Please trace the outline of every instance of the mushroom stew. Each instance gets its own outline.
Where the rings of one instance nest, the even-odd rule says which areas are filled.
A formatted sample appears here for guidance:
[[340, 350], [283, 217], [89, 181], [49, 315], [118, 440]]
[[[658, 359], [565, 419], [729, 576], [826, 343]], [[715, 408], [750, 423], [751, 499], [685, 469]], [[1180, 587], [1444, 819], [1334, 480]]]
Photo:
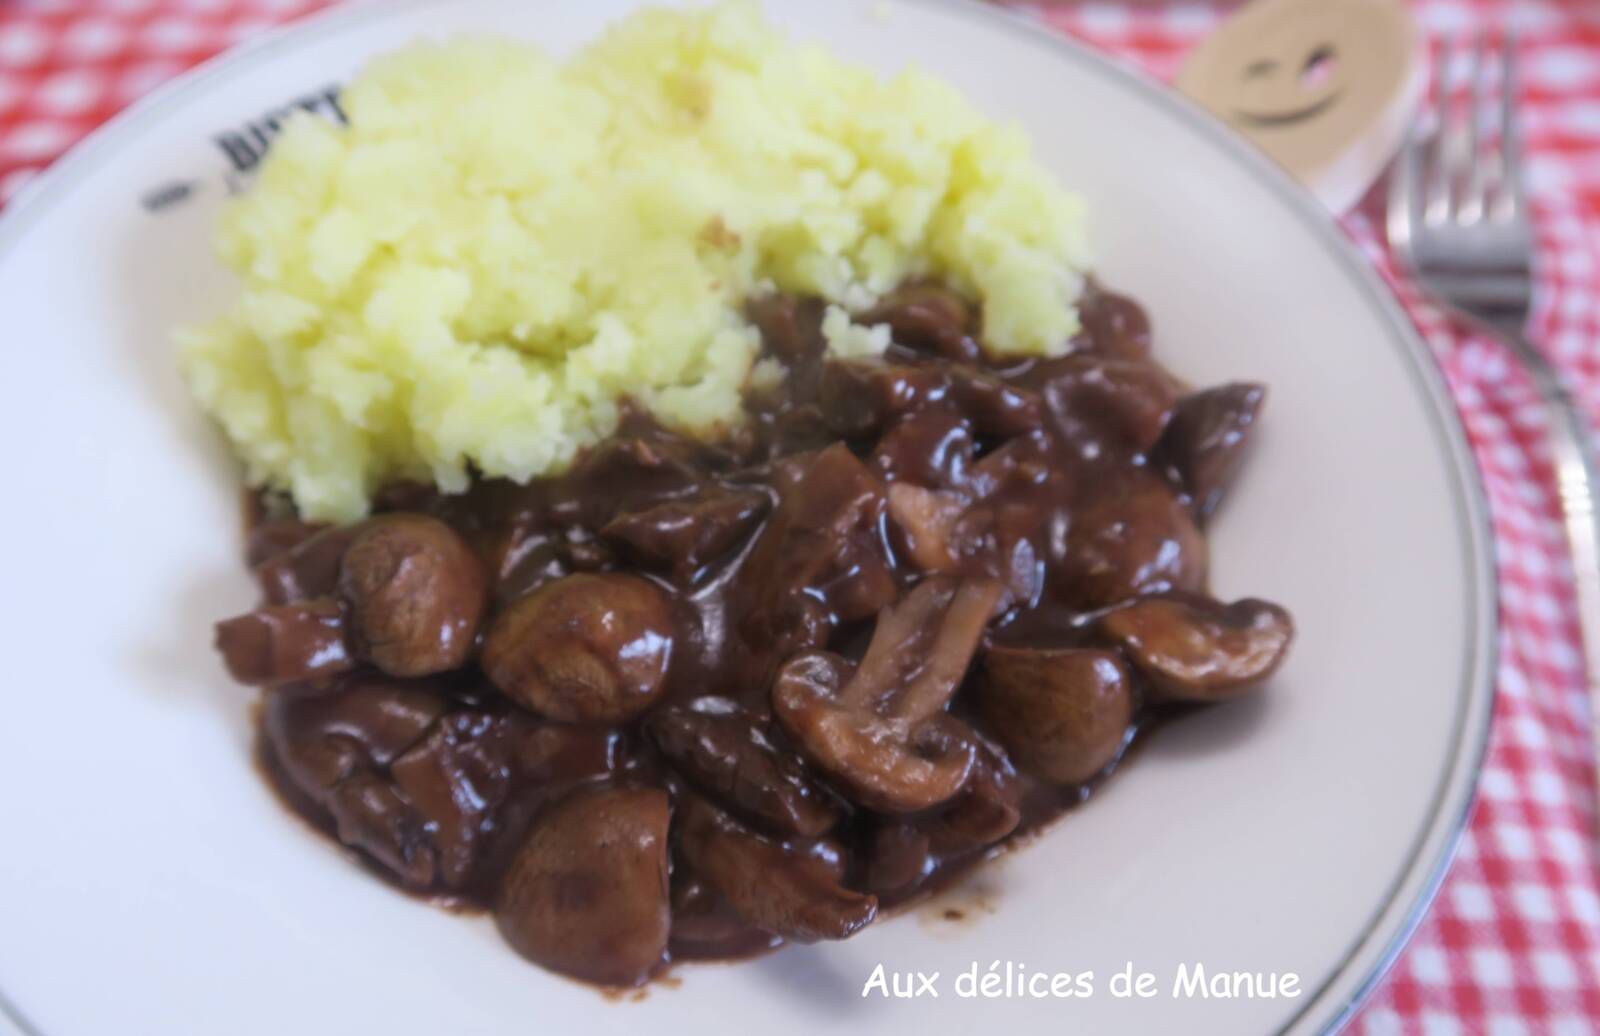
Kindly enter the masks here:
[[776, 294], [749, 303], [771, 377], [747, 393], [748, 421], [712, 443], [685, 438], [626, 408], [617, 433], [585, 452], [566, 475], [525, 485], [481, 479], [459, 496], [403, 484], [380, 493], [371, 518], [348, 528], [311, 526], [273, 495], [254, 496], [248, 556], [264, 603], [217, 626], [216, 645], [236, 680], [265, 690], [259, 725], [262, 766], [289, 805], [392, 882], [419, 894], [492, 911], [509, 945], [539, 965], [600, 986], [635, 987], [677, 960], [747, 956], [785, 943], [845, 938], [1075, 806], [1120, 763], [1136, 735], [1163, 718], [1249, 693], [1280, 667], [1294, 633], [1289, 613], [1271, 603], [1210, 598], [1205, 529], [1239, 467], [1265, 397], [1257, 384], [1191, 390], [1151, 358], [1149, 323], [1136, 303], [1091, 284], [1081, 303], [1084, 329], [1060, 358], [1002, 361], [983, 349], [975, 307], [938, 282], [906, 284], [858, 320], [891, 328], [893, 343], [878, 360], [837, 359], [824, 347], [822, 301]]

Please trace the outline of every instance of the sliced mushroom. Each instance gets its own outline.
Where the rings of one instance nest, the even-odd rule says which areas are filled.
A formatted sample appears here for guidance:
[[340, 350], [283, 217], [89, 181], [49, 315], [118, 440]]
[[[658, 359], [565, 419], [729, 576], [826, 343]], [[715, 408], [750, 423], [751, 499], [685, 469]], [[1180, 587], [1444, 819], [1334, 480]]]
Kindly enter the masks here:
[[666, 708], [649, 717], [648, 728], [657, 746], [670, 762], [698, 790], [755, 825], [780, 836], [818, 837], [837, 825], [842, 813], [835, 801], [812, 779], [796, 756], [777, 748], [769, 737], [764, 723], [727, 698], [703, 697], [687, 705]]
[[488, 601], [488, 580], [481, 561], [444, 521], [418, 514], [396, 514], [368, 521], [346, 550], [340, 565], [338, 588], [350, 611], [350, 632], [359, 654], [389, 674], [404, 677], [420, 677], [459, 668], [470, 657]]
[[895, 482], [888, 486], [888, 514], [899, 541], [897, 546], [922, 573], [954, 572], [959, 562], [958, 524], [971, 502], [966, 497], [954, 491], [926, 489], [909, 483]]
[[1046, 780], [1060, 784], [1080, 784], [1098, 774], [1118, 756], [1126, 742], [1134, 708], [1132, 681], [1127, 666], [1115, 652], [1082, 648], [1047, 649], [994, 644], [985, 654], [978, 675], [978, 705], [986, 724], [1021, 767]]
[[1022, 784], [1014, 767], [1004, 751], [974, 731], [968, 730], [976, 750], [973, 772], [966, 785], [957, 796], [919, 824], [928, 833], [931, 850], [943, 856], [952, 856], [974, 852], [993, 846], [1016, 830], [1021, 820]]
[[672, 926], [669, 951], [674, 961], [701, 959], [719, 960], [742, 959], [782, 944], [782, 937], [752, 925], [737, 914], [722, 895], [705, 879], [693, 871], [680, 851], [673, 857], [672, 876]]
[[1073, 514], [1063, 556], [1058, 561], [1059, 587], [1067, 599], [1091, 608], [1114, 604], [1140, 594], [1171, 590], [1198, 591], [1204, 587], [1208, 565], [1207, 545], [1187, 507], [1163, 480], [1143, 473], [1099, 493]]
[[776, 716], [809, 759], [864, 806], [890, 813], [915, 813], [949, 800], [963, 787], [973, 766], [974, 745], [944, 710], [963, 678], [976, 647], [1003, 591], [998, 582], [939, 576], [927, 578], [900, 602], [881, 613], [866, 655], [856, 668], [839, 656], [817, 651], [800, 655], [782, 667], [771, 693]]
[[1250, 598], [1228, 605], [1197, 595], [1171, 594], [1142, 598], [1107, 613], [1098, 621], [1098, 631], [1120, 644], [1161, 700], [1207, 703], [1236, 698], [1269, 678], [1284, 661], [1295, 631], [1289, 612], [1274, 604]]
[[1179, 402], [1149, 461], [1159, 470], [1172, 471], [1191, 498], [1196, 515], [1203, 521], [1215, 511], [1240, 468], [1249, 437], [1265, 398], [1265, 388], [1259, 384], [1231, 384], [1186, 396]]
[[674, 643], [674, 627], [670, 603], [662, 589], [642, 578], [620, 574], [575, 574], [548, 584], [505, 609], [490, 626], [482, 648], [481, 663], [491, 681], [516, 702], [542, 716], [564, 722], [618, 723], [633, 718], [652, 706], [664, 690]]
[[887, 817], [874, 831], [867, 852], [864, 884], [870, 891], [887, 898], [901, 898], [913, 892], [934, 873], [938, 862], [932, 851], [931, 842], [927, 831], [907, 820]]
[[342, 610], [336, 601], [324, 598], [298, 603], [266, 606], [244, 615], [215, 624], [215, 645], [234, 680], [247, 685], [267, 687], [320, 682], [354, 668], [356, 661], [346, 642], [346, 621]]
[[877, 913], [877, 898], [843, 887], [841, 866], [822, 855], [800, 851], [752, 832], [704, 801], [690, 798], [683, 805], [678, 845], [690, 866], [724, 896], [733, 909], [750, 924], [797, 942], [845, 939], [872, 921]]
[[502, 881], [495, 912], [498, 926], [509, 943], [523, 956], [552, 970], [601, 985], [632, 987], [645, 982], [663, 963], [671, 922], [668, 879], [669, 798], [661, 789], [623, 786], [578, 791], [545, 810], [536, 821]]

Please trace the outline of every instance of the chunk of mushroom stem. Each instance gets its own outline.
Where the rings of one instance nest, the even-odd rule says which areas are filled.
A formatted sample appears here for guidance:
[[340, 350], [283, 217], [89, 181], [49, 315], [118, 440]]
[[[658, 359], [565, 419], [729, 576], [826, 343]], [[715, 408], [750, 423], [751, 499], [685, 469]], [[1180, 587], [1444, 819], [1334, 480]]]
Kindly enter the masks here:
[[868, 650], [838, 698], [841, 706], [870, 709], [912, 728], [943, 709], [957, 689], [1001, 595], [1001, 585], [990, 579], [960, 581], [944, 577], [925, 580], [900, 602], [881, 613]]

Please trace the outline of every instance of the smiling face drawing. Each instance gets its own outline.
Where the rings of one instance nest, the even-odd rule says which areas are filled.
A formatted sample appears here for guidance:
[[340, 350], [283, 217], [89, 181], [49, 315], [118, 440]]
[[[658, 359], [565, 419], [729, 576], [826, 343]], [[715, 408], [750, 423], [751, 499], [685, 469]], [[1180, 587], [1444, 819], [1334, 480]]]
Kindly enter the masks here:
[[1373, 133], [1408, 112], [1421, 82], [1417, 35], [1406, 13], [1392, 0], [1258, 0], [1241, 10], [1191, 54], [1176, 83], [1180, 89], [1245, 135], [1309, 185], [1317, 188], [1321, 179], [1367, 145]]

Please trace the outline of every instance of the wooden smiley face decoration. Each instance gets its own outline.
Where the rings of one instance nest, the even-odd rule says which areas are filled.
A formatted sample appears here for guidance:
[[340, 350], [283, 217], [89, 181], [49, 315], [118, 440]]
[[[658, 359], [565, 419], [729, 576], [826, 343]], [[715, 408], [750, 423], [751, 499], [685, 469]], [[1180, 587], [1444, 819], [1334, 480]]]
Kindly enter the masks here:
[[1407, 13], [1394, 0], [1257, 0], [1239, 11], [1191, 53], [1177, 79], [1178, 88], [1244, 135], [1315, 192], [1331, 210], [1343, 211], [1359, 199], [1396, 152], [1421, 96], [1424, 81], [1421, 39]]

